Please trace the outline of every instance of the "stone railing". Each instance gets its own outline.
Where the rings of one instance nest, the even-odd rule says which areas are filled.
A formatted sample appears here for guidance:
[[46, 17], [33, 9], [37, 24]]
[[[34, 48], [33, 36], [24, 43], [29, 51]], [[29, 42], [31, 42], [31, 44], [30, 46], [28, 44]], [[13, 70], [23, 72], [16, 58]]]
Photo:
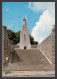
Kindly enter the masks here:
[[31, 49], [37, 49], [37, 45], [31, 45]]

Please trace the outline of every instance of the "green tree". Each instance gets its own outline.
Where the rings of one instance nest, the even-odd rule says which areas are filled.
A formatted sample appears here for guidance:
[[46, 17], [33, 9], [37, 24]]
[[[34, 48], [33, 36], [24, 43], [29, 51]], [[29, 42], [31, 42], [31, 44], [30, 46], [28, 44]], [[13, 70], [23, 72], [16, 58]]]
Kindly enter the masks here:
[[16, 43], [19, 43], [20, 41], [20, 31], [16, 32]]
[[37, 45], [39, 43], [36, 41], [34, 41], [34, 45]]
[[31, 45], [37, 45], [38, 43], [36, 40], [35, 42], [33, 36], [29, 35], [30, 37], [30, 41]]
[[15, 42], [16, 36], [15, 32], [11, 30], [7, 30], [9, 38], [11, 42], [11, 44], [14, 44]]
[[[20, 42], [20, 31], [19, 31], [15, 33], [15, 32], [11, 30], [7, 30], [8, 34], [11, 44], [16, 44]], [[39, 43], [36, 41], [34, 41], [33, 35], [32, 37], [29, 33], [30, 39], [31, 46], [32, 45], [37, 45]]]

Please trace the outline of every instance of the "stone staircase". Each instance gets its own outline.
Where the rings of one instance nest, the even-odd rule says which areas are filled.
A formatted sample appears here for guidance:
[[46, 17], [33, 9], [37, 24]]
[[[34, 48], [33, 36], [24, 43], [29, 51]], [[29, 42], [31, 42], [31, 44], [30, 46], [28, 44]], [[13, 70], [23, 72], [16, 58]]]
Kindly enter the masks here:
[[[24, 65], [24, 63], [30, 65], [40, 65], [38, 64], [46, 65], [51, 64], [49, 62], [44, 56], [41, 52], [40, 50], [36, 49], [26, 49], [28, 50], [22, 49], [15, 49], [16, 54], [19, 56], [19, 61], [22, 62]], [[22, 61], [20, 61], [20, 60], [21, 60]]]
[[42, 53], [39, 49], [26, 49], [28, 50], [21, 49], [23, 50], [19, 49], [14, 49], [12, 56], [12, 63], [6, 67], [4, 67], [4, 71], [5, 70], [17, 71], [15, 70], [20, 71], [47, 71], [54, 70], [55, 67], [49, 63], [49, 62]]

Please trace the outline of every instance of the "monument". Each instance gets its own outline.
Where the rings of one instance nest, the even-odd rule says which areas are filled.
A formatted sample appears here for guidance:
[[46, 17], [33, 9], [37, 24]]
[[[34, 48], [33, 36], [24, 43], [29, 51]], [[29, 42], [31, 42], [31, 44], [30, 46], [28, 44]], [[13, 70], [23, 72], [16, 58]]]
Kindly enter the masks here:
[[26, 18], [24, 16], [23, 22], [23, 26], [20, 32], [20, 39], [19, 48], [22, 49], [31, 49], [30, 39], [29, 32], [29, 31], [26, 25]]

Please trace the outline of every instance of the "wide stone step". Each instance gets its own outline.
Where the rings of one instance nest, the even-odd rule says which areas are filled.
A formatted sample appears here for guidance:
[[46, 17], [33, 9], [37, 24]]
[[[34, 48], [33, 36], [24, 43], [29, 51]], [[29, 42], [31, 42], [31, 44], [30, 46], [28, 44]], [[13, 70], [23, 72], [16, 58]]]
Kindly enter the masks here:
[[25, 64], [23, 63], [36, 65], [39, 64], [44, 64], [42, 65], [47, 64], [45, 65], [50, 64], [49, 62], [45, 57], [40, 50], [36, 49], [26, 49], [28, 50], [20, 49], [15, 49], [16, 54], [18, 55], [21, 61], [21, 65], [22, 63]]
[[17, 71], [15, 70], [19, 71], [17, 70], [22, 71], [39, 71], [42, 70], [40, 71], [54, 70], [54, 68], [49, 62], [44, 55], [43, 55], [41, 51], [37, 49], [38, 50], [33, 49], [29, 50], [31, 49], [27, 50], [24, 50], [16, 49], [13, 51], [12, 59], [12, 63], [6, 67], [4, 67], [4, 70], [10, 70], [13, 71], [13, 70]]

